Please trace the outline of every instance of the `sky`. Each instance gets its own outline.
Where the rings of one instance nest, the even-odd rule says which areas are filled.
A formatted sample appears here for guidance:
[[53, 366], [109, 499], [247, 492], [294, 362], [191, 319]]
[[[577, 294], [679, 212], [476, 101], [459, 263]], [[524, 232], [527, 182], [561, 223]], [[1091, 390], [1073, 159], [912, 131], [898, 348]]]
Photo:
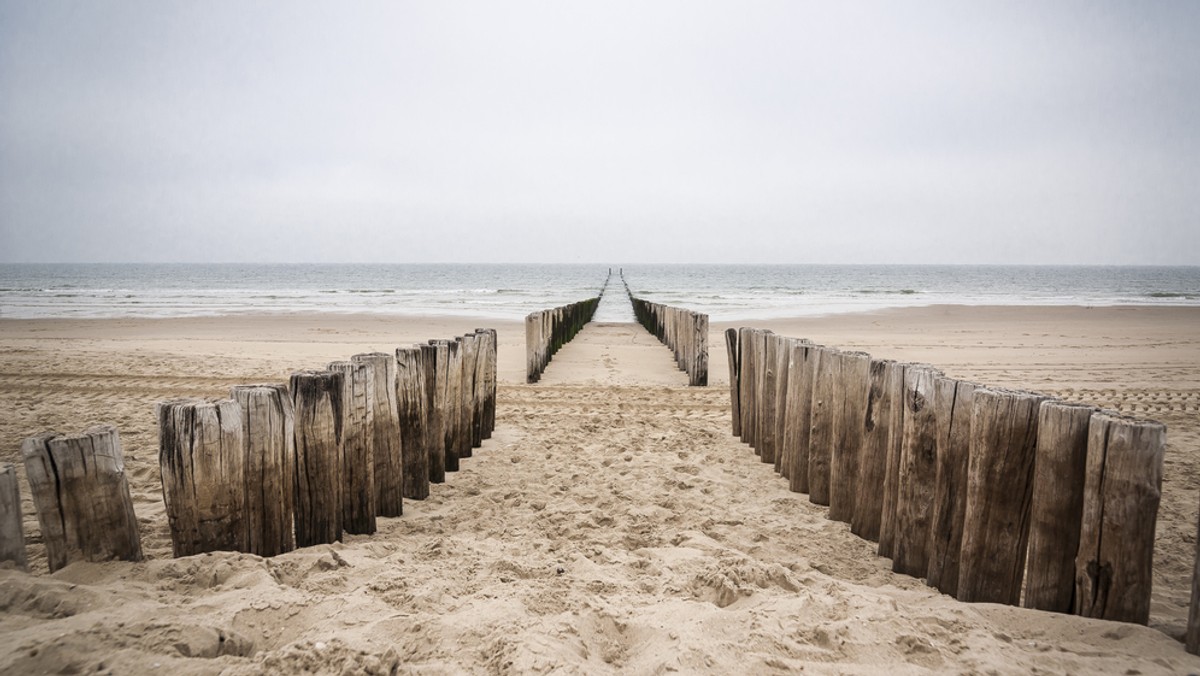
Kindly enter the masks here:
[[0, 0], [0, 262], [435, 262], [1200, 264], [1200, 2], [1106, 1], [903, 2], [238, 2]]

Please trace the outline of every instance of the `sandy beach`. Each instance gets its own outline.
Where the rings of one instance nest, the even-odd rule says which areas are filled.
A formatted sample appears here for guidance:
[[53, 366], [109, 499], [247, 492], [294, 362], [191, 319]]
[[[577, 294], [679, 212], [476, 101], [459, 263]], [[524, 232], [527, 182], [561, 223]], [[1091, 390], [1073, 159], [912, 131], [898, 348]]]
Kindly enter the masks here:
[[[20, 440], [49, 429], [72, 434], [98, 422], [119, 428], [147, 561], [73, 564], [50, 575], [27, 489], [22, 501], [32, 572], [0, 571], [0, 673], [229, 673], [913, 673], [925, 671], [1000, 673], [1200, 673], [1200, 660], [1182, 650], [1200, 501], [1200, 307], [935, 307], [711, 326], [709, 388], [689, 388], [666, 348], [635, 324], [591, 324], [556, 356], [538, 385], [524, 385], [524, 326], [512, 321], [318, 314], [159, 319], [0, 320], [0, 462], [20, 464]], [[1157, 541], [1150, 627], [1095, 621], [996, 605], [959, 603], [913, 578], [892, 573], [889, 561], [787, 485], [730, 433], [727, 365], [722, 330], [743, 324], [884, 357], [935, 364], [951, 376], [1028, 389], [1160, 420], [1169, 428]], [[379, 519], [379, 532], [268, 559], [229, 552], [173, 559], [159, 481], [154, 402], [181, 396], [224, 397], [235, 383], [285, 382], [289, 373], [367, 352], [457, 335], [485, 326], [499, 330], [499, 384], [496, 434], [424, 501], [406, 501], [404, 517]]]

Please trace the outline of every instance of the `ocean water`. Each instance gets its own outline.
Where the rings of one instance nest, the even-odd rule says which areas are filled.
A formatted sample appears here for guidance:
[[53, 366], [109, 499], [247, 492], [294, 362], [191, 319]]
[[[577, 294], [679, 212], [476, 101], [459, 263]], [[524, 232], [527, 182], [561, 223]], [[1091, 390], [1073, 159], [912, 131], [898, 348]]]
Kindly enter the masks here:
[[709, 313], [713, 321], [845, 313], [893, 307], [945, 304], [994, 305], [1200, 305], [1200, 267], [970, 266], [886, 265], [637, 265], [295, 264], [0, 264], [0, 318], [71, 317], [166, 317], [288, 312], [373, 313], [400, 315], [450, 315], [518, 319], [533, 311], [593, 296], [602, 289], [611, 268], [613, 275], [597, 319], [609, 321], [632, 321], [620, 276], [621, 271], [636, 296]]

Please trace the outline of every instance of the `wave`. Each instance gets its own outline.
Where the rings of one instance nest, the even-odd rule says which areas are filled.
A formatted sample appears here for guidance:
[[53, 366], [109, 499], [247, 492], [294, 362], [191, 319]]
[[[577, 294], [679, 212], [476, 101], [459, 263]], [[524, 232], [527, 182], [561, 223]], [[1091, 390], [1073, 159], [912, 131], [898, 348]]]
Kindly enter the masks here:
[[1174, 298], [1185, 299], [1190, 300], [1200, 298], [1200, 294], [1196, 294], [1180, 292], [1175, 292], [1156, 291], [1145, 294], [1146, 297], [1153, 298], [1167, 299]]

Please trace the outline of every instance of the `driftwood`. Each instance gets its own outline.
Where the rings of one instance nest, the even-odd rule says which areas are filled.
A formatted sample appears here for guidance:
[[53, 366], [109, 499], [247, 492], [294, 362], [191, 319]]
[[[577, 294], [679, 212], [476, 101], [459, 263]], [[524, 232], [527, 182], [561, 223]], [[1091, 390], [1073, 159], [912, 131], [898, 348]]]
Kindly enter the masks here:
[[402, 516], [403, 510], [403, 458], [397, 387], [397, 367], [394, 355], [383, 353], [366, 353], [352, 356], [351, 361], [357, 363], [367, 363], [371, 365], [373, 392], [373, 411], [371, 421], [374, 465], [373, 478], [375, 508], [377, 516], [392, 517]]
[[293, 401], [296, 462], [295, 485], [295, 523], [296, 545], [302, 547], [339, 541], [342, 537], [343, 443], [343, 375], [329, 371], [304, 371], [292, 374], [289, 387]]
[[234, 399], [212, 402], [196, 399], [183, 399], [158, 403], [157, 410], [160, 434], [160, 465], [164, 499], [172, 536], [174, 556], [178, 557], [213, 551], [249, 551], [249, 532], [246, 508], [245, 446], [242, 409]]
[[374, 369], [370, 363], [363, 362], [337, 361], [329, 364], [328, 370], [342, 374], [342, 439], [343, 443], [342, 490], [342, 523], [344, 531], [351, 534], [373, 534], [376, 530], [376, 513], [374, 478], [374, 440], [373, 419], [375, 403]]
[[905, 369], [903, 400], [903, 439], [900, 451], [899, 480], [896, 505], [895, 540], [893, 555], [893, 571], [919, 577], [926, 575], [929, 563], [930, 527], [934, 497], [937, 463], [937, 438], [936, 411], [934, 404], [934, 381], [941, 374], [931, 367], [912, 365]]
[[975, 391], [971, 424], [967, 496], [959, 574], [958, 598], [963, 601], [1017, 604], [1022, 586], [1028, 531], [1033, 468], [1035, 457], [1039, 409], [1044, 397], [1026, 392], [1014, 392], [980, 388]]
[[1107, 412], [1096, 412], [1089, 423], [1086, 475], [1079, 550], [1076, 559], [1076, 614], [1086, 617], [1147, 624], [1150, 610], [1154, 536], [1160, 497], [1167, 429], [1160, 423], [1130, 418]]
[[425, 376], [420, 346], [396, 349], [397, 377], [396, 381], [397, 402], [401, 439], [403, 479], [403, 498], [421, 500], [428, 498], [430, 481], [429, 454], [426, 443]]
[[1078, 552], [1085, 485], [1089, 423], [1095, 409], [1091, 406], [1048, 400], [1040, 404], [1038, 436], [1030, 512], [1030, 532], [1026, 568], [1026, 578], [1023, 607], [1071, 614], [1074, 607], [1075, 573], [1075, 556]]
[[869, 366], [869, 380], [866, 406], [862, 419], [862, 436], [854, 511], [851, 523], [851, 531], [858, 536], [871, 541], [878, 541], [887, 466], [889, 431], [892, 401], [886, 390], [887, 373], [891, 360], [871, 359]]
[[28, 562], [24, 537], [19, 485], [15, 468], [11, 463], [0, 466], [0, 565], [9, 564], [20, 570], [28, 570]]
[[870, 386], [870, 356], [863, 352], [841, 352], [838, 357], [841, 362], [840, 377], [834, 392], [834, 442], [830, 448], [830, 464], [829, 519], [848, 523], [852, 521], [855, 505], [857, 479], [864, 432], [863, 422], [865, 418]]
[[295, 472], [294, 420], [291, 398], [283, 385], [240, 385], [231, 388], [231, 396], [241, 407], [245, 453], [244, 469], [245, 483], [245, 519], [247, 523], [247, 551], [263, 556], [273, 556], [293, 550], [295, 546], [293, 517]]
[[963, 526], [965, 518], [972, 408], [976, 384], [940, 376], [934, 383], [934, 404], [936, 420], [936, 443], [937, 463], [930, 535], [929, 565], [926, 577], [928, 584], [951, 596], [957, 596]]

